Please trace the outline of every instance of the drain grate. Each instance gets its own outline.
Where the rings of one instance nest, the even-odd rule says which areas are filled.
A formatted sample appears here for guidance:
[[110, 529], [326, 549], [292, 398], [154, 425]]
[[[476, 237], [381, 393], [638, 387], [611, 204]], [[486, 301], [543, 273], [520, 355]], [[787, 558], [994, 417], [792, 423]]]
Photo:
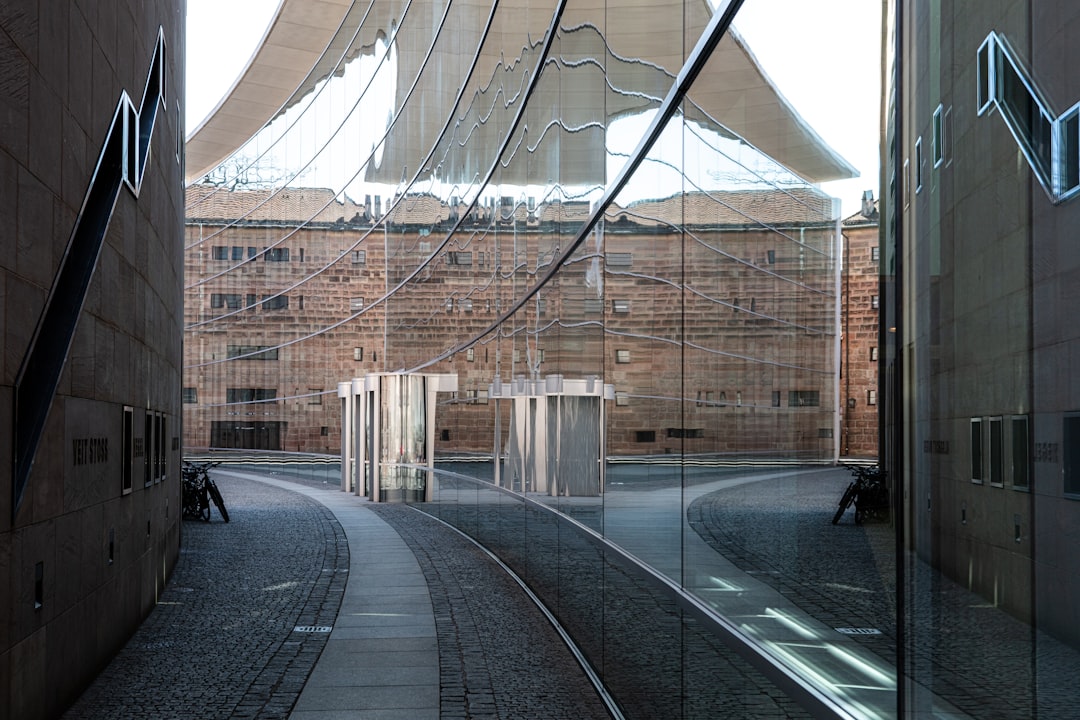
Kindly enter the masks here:
[[303, 633], [328, 633], [332, 631], [332, 626], [294, 626], [294, 632]]
[[834, 629], [840, 633], [848, 635], [882, 635], [881, 631], [875, 628], [838, 627]]

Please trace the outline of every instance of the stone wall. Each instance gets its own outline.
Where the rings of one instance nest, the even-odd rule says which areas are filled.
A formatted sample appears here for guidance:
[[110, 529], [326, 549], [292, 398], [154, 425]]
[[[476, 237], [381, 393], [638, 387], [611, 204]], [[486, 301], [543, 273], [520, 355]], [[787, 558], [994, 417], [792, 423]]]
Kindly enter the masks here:
[[[179, 472], [183, 193], [182, 180], [184, 2], [124, 3], [48, 2], [28, 0], [0, 7], [0, 213], [7, 229], [0, 240], [0, 327], [4, 348], [0, 371], [0, 583], [0, 717], [33, 719], [57, 716], [132, 633], [151, 608], [177, 557], [179, 545]], [[161, 78], [165, 103], [158, 105], [145, 175], [120, 188], [83, 303], [81, 291], [70, 297], [75, 284], [56, 280], [75, 227], [91, 215], [110, 216], [103, 203], [83, 202], [93, 182], [100, 189], [120, 168], [99, 160], [124, 91], [138, 113], [162, 28]], [[50, 296], [78, 317], [56, 391], [27, 393], [22, 371]], [[25, 424], [14, 427], [16, 387], [23, 402], [38, 401], [49, 410], [36, 452], [21, 495], [13, 472], [14, 432], [29, 432]], [[46, 356], [64, 359], [63, 342]]]

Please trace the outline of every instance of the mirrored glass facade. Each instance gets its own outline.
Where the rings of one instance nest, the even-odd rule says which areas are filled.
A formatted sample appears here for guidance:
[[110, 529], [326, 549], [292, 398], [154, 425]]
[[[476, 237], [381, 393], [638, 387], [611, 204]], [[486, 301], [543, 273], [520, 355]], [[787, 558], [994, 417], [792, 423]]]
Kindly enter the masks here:
[[[1076, 113], [1045, 98], [1080, 98], [1059, 70], [1043, 92], [1033, 80], [1030, 32], [1045, 20], [989, 6], [961, 21], [936, 4], [882, 4], [881, 24], [853, 30], [884, 39], [882, 244], [873, 192], [853, 215], [820, 186], [856, 172], [789, 103], [754, 55], [771, 37], [739, 27], [740, 3], [375, 3], [349, 6], [329, 47], [293, 95], [246, 144], [187, 188], [184, 439], [187, 449], [232, 449], [305, 463], [340, 456], [342, 489], [374, 499], [409, 501], [482, 542], [524, 579], [574, 638], [626, 717], [1004, 717], [1055, 716], [1076, 693], [1056, 684], [1075, 661], [1069, 533], [1077, 419], [1058, 381], [1068, 375], [1068, 333], [1054, 306], [1068, 266], [1035, 250], [1034, 235], [1066, 238], [1068, 198], [1042, 188], [1067, 188], [1074, 169]], [[837, 514], [856, 467], [875, 463], [885, 470], [884, 491]], [[814, 63], [810, 38], [790, 62]]]

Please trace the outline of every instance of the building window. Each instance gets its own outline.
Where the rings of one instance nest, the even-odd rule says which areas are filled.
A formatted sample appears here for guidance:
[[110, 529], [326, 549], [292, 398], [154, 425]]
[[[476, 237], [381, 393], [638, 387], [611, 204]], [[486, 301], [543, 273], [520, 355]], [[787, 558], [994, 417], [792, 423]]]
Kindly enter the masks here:
[[212, 260], [228, 260], [228, 247], [224, 246], [212, 246]]
[[630, 300], [626, 299], [621, 300], [612, 300], [612, 311], [616, 313], [630, 313]]
[[244, 246], [232, 246], [231, 251], [231, 259], [234, 261], [244, 260]]
[[266, 251], [265, 256], [265, 260], [268, 262], [285, 262], [289, 261], [289, 248], [282, 248], [271, 248]]
[[774, 249], [767, 250], [767, 263], [771, 265], [775, 264], [776, 260], [776, 255]]
[[328, 426], [321, 426], [320, 429], [320, 436], [324, 437], [328, 437]]
[[589, 298], [585, 298], [583, 302], [583, 309], [586, 314], [597, 314], [603, 312], [603, 302], [601, 299]]
[[218, 308], [226, 307], [230, 309], [239, 309], [241, 306], [241, 294], [225, 294], [213, 293], [211, 296], [211, 308]]
[[921, 191], [923, 182], [922, 181], [923, 154], [922, 151], [922, 139], [921, 136], [916, 139], [915, 146], [914, 168], [915, 178], [915, 193], [917, 194]]
[[355, 312], [362, 310], [364, 307], [364, 297], [359, 297], [357, 298], [350, 298], [350, 311]]
[[308, 405], [322, 405], [322, 389], [312, 389], [308, 388]]
[[638, 430], [635, 435], [637, 443], [652, 443], [656, 442], [656, 430]]
[[464, 298], [459, 301], [459, 307], [461, 311], [466, 312], [472, 312], [473, 308], [473, 303], [472, 299], [468, 298]]
[[982, 422], [982, 418], [972, 418], [970, 422], [970, 449], [971, 478], [973, 482], [982, 483], [984, 476], [983, 443]]
[[938, 167], [943, 163], [945, 150], [944, 146], [945, 138], [943, 105], [939, 104], [933, 114], [932, 152], [934, 169]]
[[1064, 114], [1058, 121], [1061, 128], [1061, 147], [1060, 174], [1061, 192], [1064, 198], [1070, 195], [1080, 188], [1080, 105], [1076, 105]]
[[999, 52], [995, 57], [995, 92], [997, 103], [1028, 155], [1033, 167], [1045, 186], [1052, 166], [1052, 120], [1012, 61]]
[[[1071, 147], [1076, 150], [1075, 134], [1070, 138], [1071, 110], [1056, 119], [1045, 105], [1031, 80], [1012, 55], [1006, 43], [992, 31], [980, 46], [977, 55], [977, 115], [985, 115], [997, 108], [1040, 183], [1056, 203], [1072, 193], [1076, 187], [1070, 180], [1080, 181], [1080, 167], [1072, 168], [1072, 164], [1080, 160], [1069, 157]], [[1080, 123], [1074, 123], [1071, 129], [1080, 131]]]
[[259, 360], [274, 361], [278, 360], [278, 349], [272, 346], [238, 345], [227, 345], [227, 356], [229, 359], [241, 357], [247, 360]]
[[1065, 494], [1076, 497], [1080, 497], [1080, 412], [1065, 413], [1063, 431], [1063, 458], [1064, 490]]
[[693, 439], [700, 439], [704, 437], [703, 429], [699, 428], [667, 428], [666, 433], [668, 438]]
[[[781, 407], [781, 391], [772, 391], [772, 407]], [[722, 398], [723, 400], [723, 393]]]
[[905, 209], [910, 206], [911, 198], [910, 159], [905, 159], [903, 167], [903, 181], [904, 203]]
[[872, 309], [879, 309], [879, 296], [874, 294], [871, 298], [871, 305]]
[[134, 407], [124, 406], [123, 411], [122, 461], [122, 494], [132, 493], [132, 484], [133, 462], [135, 456], [136, 445], [133, 432]]
[[996, 36], [992, 34], [984, 40], [977, 53], [977, 114], [982, 115], [989, 107], [993, 99], [993, 84], [991, 76], [991, 55], [996, 44]]
[[366, 264], [366, 250], [354, 250], [352, 253], [352, 264]]
[[629, 349], [616, 349], [616, 363], [622, 364], [626, 364], [630, 362], [630, 353]]
[[289, 304], [287, 295], [264, 295], [262, 301], [262, 308], [265, 310], [274, 310], [287, 309]]
[[1025, 414], [1011, 417], [1011, 481], [1014, 488], [1029, 489], [1029, 460], [1028, 418]]
[[878, 348], [875, 346], [870, 348], [870, 361], [878, 361]]
[[277, 391], [273, 388], [226, 388], [226, 403], [233, 404], [275, 401], [277, 396]]
[[605, 265], [610, 268], [624, 268], [628, 269], [632, 267], [633, 261], [633, 257], [632, 253], [626, 252], [609, 252], [605, 254]]
[[475, 349], [471, 347], [466, 350], [466, 360], [469, 362], [475, 362]]
[[880, 246], [875, 246], [871, 248], [871, 261], [875, 262], [879, 262], [880, 252]]
[[[877, 391], [872, 389], [867, 391], [867, 405], [876, 405], [877, 395]], [[854, 398], [851, 399], [854, 400]]]
[[144, 415], [143, 452], [143, 474], [144, 486], [148, 486], [152, 484], [154, 479], [154, 473], [155, 447], [153, 442], [154, 432], [154, 413], [148, 409]]
[[796, 390], [794, 391], [789, 391], [789, 407], [815, 407], [820, 406], [820, 392], [816, 390]]
[[1004, 481], [1003, 474], [1004, 469], [1003, 458], [1003, 422], [1001, 417], [990, 417], [989, 422], [989, 457], [988, 478], [991, 485], [1002, 486]]
[[488, 404], [489, 398], [489, 394], [487, 389], [477, 390], [476, 403], [485, 405]]
[[472, 267], [472, 252], [452, 251], [447, 253], [447, 264], [453, 266]]
[[363, 347], [354, 347], [354, 354], [353, 352], [354, 361], [363, 361], [364, 351]]
[[197, 397], [197, 389], [194, 387], [184, 387], [182, 390], [182, 404], [195, 404], [198, 402]]
[[[617, 392], [615, 396], [615, 402], [616, 406], [629, 406], [629, 396], [625, 393]], [[655, 438], [655, 432], [654, 435]]]

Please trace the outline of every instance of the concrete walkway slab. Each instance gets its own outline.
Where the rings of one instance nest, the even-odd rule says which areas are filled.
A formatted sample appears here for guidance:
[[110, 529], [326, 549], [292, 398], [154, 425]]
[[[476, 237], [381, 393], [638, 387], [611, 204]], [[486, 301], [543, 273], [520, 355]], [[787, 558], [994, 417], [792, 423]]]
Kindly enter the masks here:
[[339, 614], [326, 645], [291, 714], [292, 720], [335, 720], [346, 717], [355, 720], [418, 720], [439, 718], [439, 657], [434, 614], [427, 582], [414, 555], [396, 531], [365, 506], [367, 501], [336, 489], [315, 488], [261, 477], [256, 479], [315, 498], [333, 512], [345, 532], [350, 548], [350, 571]]

